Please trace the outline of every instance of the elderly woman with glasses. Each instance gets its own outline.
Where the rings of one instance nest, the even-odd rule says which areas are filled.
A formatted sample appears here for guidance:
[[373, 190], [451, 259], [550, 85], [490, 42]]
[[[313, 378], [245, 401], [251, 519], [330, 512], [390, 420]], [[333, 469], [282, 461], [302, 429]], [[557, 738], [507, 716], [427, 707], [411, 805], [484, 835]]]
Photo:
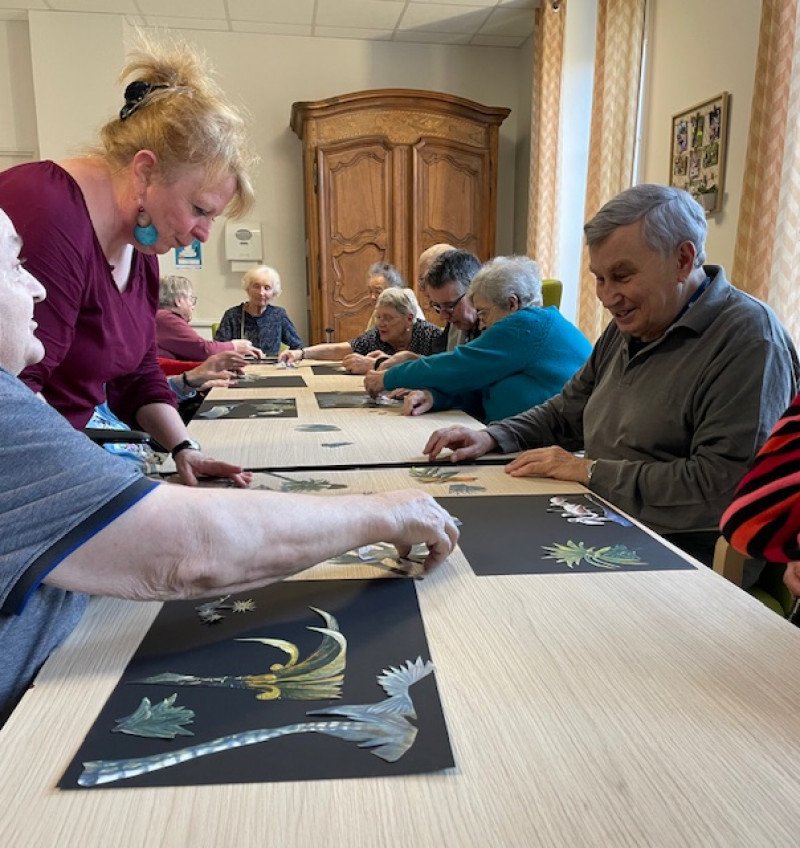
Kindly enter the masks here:
[[288, 350], [280, 354], [279, 360], [291, 364], [306, 358], [328, 360], [344, 360], [348, 368], [349, 357], [355, 354], [365, 358], [375, 351], [383, 355], [370, 360], [372, 367], [378, 368], [382, 358], [387, 358], [400, 351], [407, 350], [422, 356], [428, 356], [433, 352], [442, 332], [440, 328], [429, 322], [415, 319], [418, 305], [414, 292], [409, 289], [388, 288], [378, 296], [375, 313], [377, 326], [360, 336], [347, 342], [319, 344], [307, 347], [303, 350]]
[[545, 401], [560, 391], [564, 385], [585, 362], [591, 351], [590, 342], [554, 307], [542, 309], [541, 275], [537, 263], [525, 256], [496, 257], [485, 264], [472, 280], [468, 294], [483, 332], [479, 337], [448, 352], [367, 374], [364, 385], [372, 395], [388, 389], [405, 395], [405, 414], [418, 415], [431, 409], [459, 408], [486, 422], [508, 417]]
[[161, 276], [159, 288], [159, 307], [156, 314], [156, 337], [158, 356], [163, 358], [186, 361], [202, 361], [213, 354], [232, 351], [243, 356], [261, 357], [261, 351], [246, 339], [237, 339], [230, 341], [213, 341], [202, 338], [190, 325], [197, 299], [194, 293], [192, 283], [188, 278], [177, 275]]
[[[366, 326], [366, 331], [373, 329], [375, 325], [375, 308], [378, 298], [382, 292], [388, 288], [406, 288], [406, 283], [399, 270], [390, 264], [381, 262], [371, 264], [367, 272], [367, 291], [373, 308], [373, 312]], [[425, 320], [425, 314], [418, 304], [416, 318], [420, 320]]]

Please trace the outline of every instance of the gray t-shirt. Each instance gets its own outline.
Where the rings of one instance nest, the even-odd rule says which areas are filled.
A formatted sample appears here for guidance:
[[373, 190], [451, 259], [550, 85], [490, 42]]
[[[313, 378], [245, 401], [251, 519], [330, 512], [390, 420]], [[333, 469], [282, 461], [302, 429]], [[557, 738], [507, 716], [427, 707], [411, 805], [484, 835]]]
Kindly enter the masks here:
[[88, 602], [88, 597], [41, 584], [41, 580], [66, 556], [159, 484], [145, 479], [133, 465], [101, 450], [34, 394], [14, 376], [0, 368], [0, 572], [0, 639], [3, 661], [0, 665], [0, 723], [5, 718], [47, 657], [75, 627]]

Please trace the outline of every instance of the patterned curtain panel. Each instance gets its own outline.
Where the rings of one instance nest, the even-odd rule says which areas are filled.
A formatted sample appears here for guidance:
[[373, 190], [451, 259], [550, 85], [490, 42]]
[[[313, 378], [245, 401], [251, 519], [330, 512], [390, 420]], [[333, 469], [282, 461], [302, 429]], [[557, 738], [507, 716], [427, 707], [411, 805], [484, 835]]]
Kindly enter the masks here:
[[[596, 51], [585, 214], [587, 220], [593, 216], [605, 202], [632, 184], [638, 116], [646, 0], [598, 0]], [[596, 340], [609, 319], [596, 297], [594, 278], [588, 268], [588, 252], [584, 246], [581, 267], [581, 279], [578, 309], [578, 325], [590, 340]]]
[[800, 139], [797, 134], [800, 117], [800, 4], [795, 0], [763, 0], [753, 99], [742, 195], [731, 278], [738, 287], [769, 303], [775, 310], [797, 343], [800, 342], [800, 286], [798, 280], [800, 265]]
[[561, 87], [563, 59], [564, 28], [567, 0], [556, 3], [546, 2], [535, 12], [533, 88], [531, 121], [530, 173], [527, 234], [527, 253], [539, 263], [544, 277], [552, 277], [557, 266], [559, 177], [559, 142]]

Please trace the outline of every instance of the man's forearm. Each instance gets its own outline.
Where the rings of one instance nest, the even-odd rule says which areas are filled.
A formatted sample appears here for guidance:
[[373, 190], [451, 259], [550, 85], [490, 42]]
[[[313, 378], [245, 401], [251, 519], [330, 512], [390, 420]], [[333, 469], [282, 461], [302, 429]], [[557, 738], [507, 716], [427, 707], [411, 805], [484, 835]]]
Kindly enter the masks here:
[[[197, 597], [218, 593], [243, 591], [280, 580], [326, 559], [370, 543], [394, 540], [410, 526], [414, 535], [414, 495], [402, 505], [396, 495], [317, 496], [188, 488], [163, 483], [69, 555], [47, 578], [47, 582], [67, 590], [139, 600], [150, 599], [164, 600]], [[424, 542], [427, 532], [424, 519], [419, 521], [418, 542]], [[420, 516], [430, 515], [430, 507], [420, 506]]]

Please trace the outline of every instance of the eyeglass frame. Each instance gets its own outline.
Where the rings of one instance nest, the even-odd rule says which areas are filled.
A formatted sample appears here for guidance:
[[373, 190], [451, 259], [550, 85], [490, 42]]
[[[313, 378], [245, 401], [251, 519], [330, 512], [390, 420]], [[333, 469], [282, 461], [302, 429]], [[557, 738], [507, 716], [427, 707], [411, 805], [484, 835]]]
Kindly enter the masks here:
[[458, 305], [467, 295], [467, 289], [458, 298], [449, 305], [441, 305], [429, 300], [430, 307], [437, 315], [442, 314], [446, 314], [452, 317]]

